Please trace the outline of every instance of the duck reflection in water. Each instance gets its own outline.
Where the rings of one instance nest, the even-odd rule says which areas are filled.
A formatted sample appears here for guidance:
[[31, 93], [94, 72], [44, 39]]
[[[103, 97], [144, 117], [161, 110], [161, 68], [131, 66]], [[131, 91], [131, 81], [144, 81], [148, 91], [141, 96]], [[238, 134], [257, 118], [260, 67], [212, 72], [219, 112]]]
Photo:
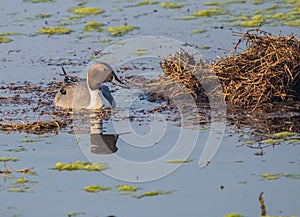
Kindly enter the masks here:
[[94, 154], [99, 154], [104, 155], [111, 154], [115, 153], [118, 149], [116, 145], [118, 139], [118, 135], [116, 134], [104, 134], [103, 129], [103, 124], [102, 120], [93, 120], [90, 124], [90, 131], [89, 135], [91, 147], [91, 152]]

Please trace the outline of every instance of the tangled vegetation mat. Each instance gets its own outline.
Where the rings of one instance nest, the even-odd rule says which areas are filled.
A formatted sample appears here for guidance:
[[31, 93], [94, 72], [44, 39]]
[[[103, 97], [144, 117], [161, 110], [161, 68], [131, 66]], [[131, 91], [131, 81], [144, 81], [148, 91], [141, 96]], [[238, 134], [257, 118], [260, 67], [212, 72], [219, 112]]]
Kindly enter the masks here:
[[[263, 135], [285, 130], [298, 132], [300, 128], [299, 100], [300, 96], [300, 42], [292, 35], [288, 37], [282, 35], [274, 36], [256, 28], [240, 35], [241, 37], [228, 55], [210, 64], [201, 60], [195, 59], [193, 55], [181, 50], [164, 58], [160, 65], [163, 75], [155, 79], [147, 79], [137, 75], [131, 75], [124, 78], [133, 87], [138, 88], [146, 94], [142, 97], [151, 102], [156, 102], [160, 105], [147, 110], [139, 109], [128, 119], [135, 121], [134, 115], [145, 117], [145, 114], [151, 114], [157, 112], [168, 112], [175, 116], [170, 115], [169, 120], [177, 121], [179, 103], [190, 112], [197, 113], [196, 124], [208, 123], [210, 118], [210, 106], [209, 101], [212, 96], [223, 96], [226, 103], [227, 109], [227, 119], [230, 124], [241, 126], [250, 126]], [[34, 84], [30, 82], [1, 83], [0, 111], [1, 115], [0, 122], [0, 130], [8, 133], [14, 131], [39, 134], [50, 132], [57, 132], [62, 129], [72, 128], [72, 111], [54, 108], [53, 99], [56, 93], [62, 85], [61, 81], [55, 79], [51, 82]], [[97, 118], [108, 118], [113, 111], [107, 110], [97, 112]], [[215, 80], [219, 82], [222, 88], [210, 88], [210, 96], [206, 92], [207, 86], [213, 87]], [[187, 102], [187, 97], [192, 97], [195, 102], [195, 107]], [[76, 116], [84, 115], [84, 112]], [[173, 103], [176, 98], [176, 104]]]

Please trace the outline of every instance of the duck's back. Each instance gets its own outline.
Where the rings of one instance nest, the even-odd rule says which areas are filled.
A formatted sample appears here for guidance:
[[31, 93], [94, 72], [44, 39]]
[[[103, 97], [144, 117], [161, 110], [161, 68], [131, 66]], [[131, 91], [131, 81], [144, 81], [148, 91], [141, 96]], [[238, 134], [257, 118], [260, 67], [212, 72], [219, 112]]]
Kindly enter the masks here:
[[89, 105], [90, 99], [90, 95], [89, 91], [87, 87], [87, 84], [85, 80], [82, 80], [77, 83], [73, 83], [67, 84], [64, 86], [62, 88], [56, 95], [54, 99], [54, 105], [61, 108], [68, 109], [81, 109], [85, 108]]

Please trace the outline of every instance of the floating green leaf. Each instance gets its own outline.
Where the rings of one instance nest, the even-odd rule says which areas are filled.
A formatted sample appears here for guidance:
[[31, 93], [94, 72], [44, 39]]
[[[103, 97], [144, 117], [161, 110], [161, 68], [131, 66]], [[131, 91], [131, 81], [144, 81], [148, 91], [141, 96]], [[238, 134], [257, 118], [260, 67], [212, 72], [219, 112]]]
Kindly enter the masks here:
[[178, 9], [179, 8], [184, 7], [180, 4], [166, 2], [162, 2], [164, 3], [160, 3], [160, 6], [164, 8]]
[[6, 162], [11, 161], [15, 162], [19, 160], [16, 158], [12, 158], [2, 157], [1, 159], [0, 157], [0, 162]]
[[231, 213], [224, 216], [225, 217], [245, 217], [243, 215], [236, 213]]
[[284, 132], [279, 132], [272, 135], [275, 137], [280, 138], [284, 138], [294, 136], [297, 134], [294, 132], [282, 131]]
[[267, 174], [261, 174], [262, 177], [268, 180], [274, 180], [278, 179], [278, 175], [274, 174], [269, 174], [265, 173]]
[[138, 199], [145, 197], [149, 197], [161, 195], [171, 194], [173, 192], [168, 191], [164, 191], [158, 190], [157, 191], [153, 191], [145, 192], [140, 195], [134, 195], [133, 197], [137, 198]]
[[7, 36], [19, 35], [17, 34], [19, 33], [13, 32], [2, 32], [4, 33], [0, 33], [0, 37]]
[[84, 29], [83, 27], [83, 31], [96, 32], [101, 32], [104, 30], [101, 27], [105, 25], [103, 23], [99, 23], [95, 21], [91, 21], [86, 23]]
[[119, 186], [118, 187], [118, 191], [125, 192], [134, 192], [138, 190], [139, 188], [134, 186], [126, 185], [121, 185]]
[[135, 26], [116, 26], [114, 27], [109, 27], [105, 30], [108, 32], [113, 36], [122, 36], [128, 32], [139, 28]]
[[148, 52], [144, 49], [139, 49], [135, 51], [134, 54], [137, 55], [141, 55], [139, 56], [144, 55], [148, 54]]
[[0, 37], [0, 43], [8, 43], [12, 41], [12, 39], [4, 37]]
[[61, 162], [57, 162], [54, 168], [52, 168], [61, 171], [65, 170], [66, 171], [84, 170], [89, 171], [101, 171], [107, 169], [107, 166], [99, 163], [92, 163], [80, 161], [77, 161], [72, 163], [68, 163], [66, 164]]
[[50, 3], [54, 1], [52, 0], [24, 0], [25, 2], [38, 3]]
[[272, 144], [279, 143], [283, 140], [279, 139], [265, 139], [267, 140], [262, 140], [263, 143]]
[[50, 27], [48, 28], [42, 28], [38, 30], [38, 33], [51, 35], [58, 34], [68, 34], [72, 32], [71, 30], [67, 28], [55, 27]]
[[198, 34], [206, 32], [206, 30], [202, 29], [195, 29], [197, 30], [193, 30], [192, 33], [193, 34]]
[[87, 7], [83, 7], [81, 8], [71, 8], [68, 10], [78, 15], [84, 16], [95, 15], [100, 14], [104, 12], [105, 11], [99, 8]]
[[51, 17], [51, 14], [44, 14], [40, 13], [38, 14], [34, 17], [42, 18], [42, 19]]
[[112, 189], [109, 187], [96, 185], [92, 185], [90, 186], [86, 186], [84, 189], [85, 191], [95, 193], [101, 191], [106, 191]]
[[166, 163], [188, 163], [193, 161], [190, 159], [175, 159], [173, 160], [165, 160]]
[[28, 181], [28, 180], [24, 178], [21, 178], [17, 180], [17, 183], [27, 183]]
[[221, 15], [226, 13], [223, 9], [216, 7], [217, 8], [213, 8], [206, 10], [200, 10], [192, 13], [192, 15], [197, 16], [201, 16], [199, 17], [207, 16], [205, 17], [210, 16]]

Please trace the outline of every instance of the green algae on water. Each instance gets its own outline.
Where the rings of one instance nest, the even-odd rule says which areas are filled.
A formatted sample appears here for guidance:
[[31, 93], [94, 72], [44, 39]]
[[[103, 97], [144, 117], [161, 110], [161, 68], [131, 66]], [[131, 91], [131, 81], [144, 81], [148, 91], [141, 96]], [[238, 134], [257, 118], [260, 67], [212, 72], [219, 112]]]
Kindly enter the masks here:
[[88, 171], [101, 171], [107, 169], [107, 166], [103, 164], [97, 163], [92, 163], [80, 161], [75, 161], [77, 162], [70, 163], [66, 163], [66, 164], [61, 162], [57, 162], [54, 168], [53, 168], [54, 170], [65, 171], [85, 170]]
[[296, 133], [294, 132], [282, 131], [284, 132], [280, 132], [273, 134], [274, 137], [281, 138], [291, 137], [296, 135]]
[[5, 37], [0, 37], [0, 43], [8, 43], [12, 41], [12, 39]]
[[92, 186], [87, 186], [83, 189], [87, 192], [96, 193], [96, 192], [103, 191], [111, 190], [111, 189], [110, 187], [95, 185], [90, 185]]
[[136, 4], [124, 6], [127, 7], [138, 7], [139, 6], [152, 5], [160, 3], [157, 1], [143, 1], [136, 3]]
[[136, 26], [115, 26], [113, 27], [109, 27], [105, 30], [108, 32], [113, 36], [122, 36], [128, 32], [139, 28]]
[[69, 11], [75, 13], [76, 15], [85, 16], [95, 15], [103, 13], [104, 11], [103, 9], [91, 7], [83, 7], [81, 8], [70, 8]]
[[192, 15], [202, 17], [206, 17], [220, 15], [226, 14], [226, 11], [223, 9], [216, 7], [217, 8], [213, 8], [206, 10], [200, 10], [192, 13]]
[[10, 161], [15, 162], [19, 160], [16, 158], [12, 158], [2, 157], [1, 159], [0, 157], [0, 162], [6, 162]]
[[183, 5], [175, 3], [163, 2], [164, 3], [160, 3], [160, 6], [164, 8], [177, 9], [181, 8], [182, 6], [183, 8]]
[[72, 217], [80, 215], [85, 215], [85, 213], [83, 212], [70, 212], [66, 214], [68, 217]]
[[195, 29], [197, 30], [193, 30], [192, 33], [193, 34], [198, 34], [206, 32], [208, 30], [200, 29]]
[[143, 49], [139, 49], [135, 51], [134, 54], [137, 55], [141, 56], [144, 55], [148, 54], [147, 50]]
[[299, 27], [300, 25], [300, 19], [296, 19], [298, 20], [293, 20], [282, 23], [285, 25]]
[[225, 217], [245, 217], [243, 215], [236, 213], [230, 213], [224, 216]]
[[58, 27], [54, 27], [44, 28], [44, 27], [40, 29], [39, 28], [38, 33], [51, 35], [60, 34], [69, 34], [73, 31], [67, 28]]
[[86, 23], [85, 24], [85, 28], [84, 26], [83, 31], [94, 32], [101, 32], [104, 30], [101, 27], [105, 25], [103, 23], [99, 23], [95, 21], [90, 21]]
[[19, 35], [17, 34], [19, 33], [13, 32], [2, 32], [4, 33], [0, 33], [0, 37], [7, 36]]
[[179, 17], [181, 18], [176, 18], [176, 20], [192, 20], [197, 19], [197, 17], [192, 15], [186, 15], [188, 16]]
[[51, 14], [44, 14], [40, 13], [36, 15], [35, 16], [35, 17], [43, 19], [51, 17]]
[[24, 0], [25, 2], [36, 3], [50, 3], [54, 1], [52, 0]]
[[169, 191], [164, 191], [159, 190], [155, 191], [151, 191], [145, 192], [140, 195], [133, 195], [133, 197], [139, 199], [145, 197], [151, 197], [161, 195], [171, 194], [173, 192]]
[[276, 174], [270, 174], [264, 173], [266, 174], [261, 174], [262, 177], [268, 180], [274, 180], [278, 179], [278, 175]]
[[117, 191], [124, 192], [134, 192], [138, 190], [139, 190], [139, 188], [134, 186], [126, 185], [119, 185], [117, 189], [119, 190]]
[[165, 160], [166, 163], [188, 163], [193, 161], [190, 159], [174, 159], [172, 160]]
[[261, 141], [264, 143], [271, 144], [279, 143], [283, 140], [279, 139], [266, 139]]
[[239, 22], [235, 24], [236, 26], [247, 27], [258, 27], [262, 25], [262, 24], [265, 20], [266, 19], [262, 16], [260, 15], [257, 15], [253, 16], [250, 20]]
[[24, 178], [21, 178], [17, 180], [16, 183], [27, 183], [28, 181], [28, 180]]

